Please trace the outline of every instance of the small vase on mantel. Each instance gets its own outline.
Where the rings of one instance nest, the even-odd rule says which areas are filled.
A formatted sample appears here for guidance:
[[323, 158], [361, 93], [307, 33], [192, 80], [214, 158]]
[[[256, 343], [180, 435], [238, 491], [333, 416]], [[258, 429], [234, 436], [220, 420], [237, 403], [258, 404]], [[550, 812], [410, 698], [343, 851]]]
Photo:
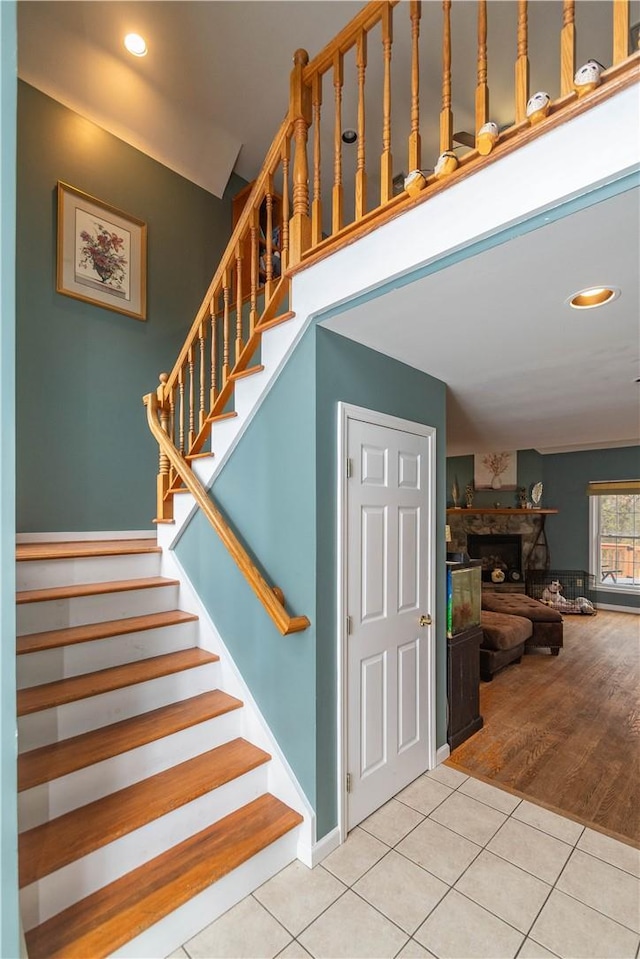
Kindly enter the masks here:
[[491, 488], [494, 489], [501, 489], [502, 485], [502, 483], [499, 475], [494, 475], [494, 476], [491, 483]]
[[460, 493], [458, 483], [456, 478], [453, 481], [451, 490], [454, 508], [458, 508], [459, 502]]

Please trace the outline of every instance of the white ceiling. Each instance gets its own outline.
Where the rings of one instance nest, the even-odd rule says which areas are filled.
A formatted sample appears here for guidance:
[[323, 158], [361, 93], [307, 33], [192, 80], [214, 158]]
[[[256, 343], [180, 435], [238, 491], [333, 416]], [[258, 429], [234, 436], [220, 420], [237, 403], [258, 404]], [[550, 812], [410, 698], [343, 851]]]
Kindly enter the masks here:
[[[391, 293], [349, 313], [349, 336], [435, 375], [448, 383], [448, 452], [453, 455], [491, 448], [563, 449], [621, 445], [638, 442], [638, 268], [639, 198], [635, 191], [604, 202]], [[292, 52], [303, 46], [313, 57], [365, 3], [360, 0], [80, 0], [20, 0], [19, 9], [19, 76], [219, 197], [233, 169], [249, 180], [255, 176], [286, 108]], [[537, 53], [530, 83], [557, 96], [557, 36], [563, 11], [559, 0], [530, 2], [530, 48]], [[504, 124], [511, 120], [512, 73], [493, 72], [491, 52], [514, 42], [515, 4], [496, 0], [489, 4], [489, 50], [492, 117]], [[455, 96], [466, 68], [472, 91], [475, 31], [461, 16], [472, 4], [454, 4], [454, 105], [457, 129], [471, 129], [474, 103]], [[606, 63], [610, 45], [610, 4], [597, 0], [578, 0], [578, 62], [593, 56]], [[596, 282], [618, 285], [624, 295], [603, 309], [576, 313], [563, 304], [569, 293]], [[439, 0], [428, 0], [423, 7], [423, 39], [432, 46], [422, 78], [422, 101], [439, 72]], [[137, 60], [124, 51], [121, 37], [131, 30], [146, 36], [150, 54]], [[437, 122], [423, 132], [424, 166], [430, 166], [437, 150]], [[406, 72], [406, 43], [395, 29], [394, 64]], [[344, 127], [354, 125], [349, 98], [345, 97]], [[400, 170], [406, 170], [403, 147], [393, 146]], [[640, 3], [633, 0], [632, 23], [639, 18]], [[368, 142], [375, 142], [375, 121], [368, 126]], [[394, 97], [396, 120], [405, 97]], [[375, 67], [370, 53], [369, 79], [375, 84]], [[542, 282], [531, 285], [531, 263]], [[395, 319], [392, 337], [387, 320], [391, 309]], [[331, 91], [327, 88], [325, 109], [330, 111]], [[425, 336], [426, 328], [447, 333]], [[396, 13], [406, 17], [406, 2]]]

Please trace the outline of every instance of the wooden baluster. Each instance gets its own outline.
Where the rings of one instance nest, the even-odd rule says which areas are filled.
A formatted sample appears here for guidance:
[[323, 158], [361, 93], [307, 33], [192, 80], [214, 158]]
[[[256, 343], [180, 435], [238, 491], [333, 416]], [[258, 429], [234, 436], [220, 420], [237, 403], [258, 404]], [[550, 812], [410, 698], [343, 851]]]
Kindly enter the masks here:
[[175, 426], [175, 410], [176, 388], [174, 385], [171, 390], [169, 398], [170, 417], [169, 420], [169, 437], [175, 446], [175, 435], [176, 431]]
[[239, 242], [236, 251], [236, 326], [235, 349], [235, 355], [234, 362], [237, 362], [243, 347], [242, 332], [242, 242]]
[[213, 409], [217, 396], [217, 339], [216, 316], [216, 295], [214, 295], [211, 300], [209, 305], [211, 338], [210, 349], [210, 384], [209, 413]]
[[381, 168], [381, 189], [380, 200], [382, 205], [393, 197], [393, 159], [391, 151], [391, 53], [393, 38], [393, 8], [388, 4], [383, 8], [381, 21], [384, 77], [383, 82], [383, 118]]
[[613, 0], [614, 4], [613, 9], [613, 58], [612, 62], [614, 66], [627, 58], [629, 51], [629, 0]]
[[[160, 448], [159, 455], [159, 465], [157, 479], [157, 503], [156, 508], [158, 521], [164, 521], [173, 519], [173, 496], [167, 496], [171, 482], [170, 463], [167, 455]], [[165, 396], [165, 389], [169, 374], [161, 373], [159, 377], [160, 385], [157, 389], [158, 404], [160, 424], [163, 431], [169, 436], [170, 408]]]
[[283, 175], [282, 206], [281, 243], [281, 272], [283, 276], [289, 261], [289, 175], [290, 153], [290, 141], [288, 135], [284, 141], [281, 154]]
[[517, 52], [517, 58], [515, 68], [515, 115], [516, 123], [523, 121], [526, 117], [526, 107], [529, 97], [529, 91], [530, 75], [528, 53], [528, 0], [518, 0]]
[[190, 453], [195, 439], [195, 396], [194, 392], [195, 388], [194, 375], [194, 349], [193, 344], [189, 347], [188, 354], [189, 388], [189, 407], [188, 414], [189, 430], [188, 435]]
[[251, 262], [250, 277], [250, 300], [249, 323], [249, 336], [252, 336], [255, 328], [257, 316], [257, 294], [259, 271], [259, 210], [254, 207], [251, 212], [250, 235]]
[[356, 56], [356, 62], [358, 81], [358, 132], [356, 166], [355, 187], [355, 219], [360, 220], [366, 212], [367, 186], [365, 143], [365, 83], [367, 60], [367, 36], [365, 31], [361, 30], [357, 39]]
[[303, 253], [309, 248], [311, 240], [311, 222], [309, 214], [309, 183], [307, 151], [308, 128], [311, 122], [311, 105], [310, 88], [303, 82], [303, 71], [309, 60], [308, 53], [300, 48], [294, 55], [294, 64], [290, 80], [290, 115], [293, 125], [293, 135], [295, 146], [295, 152], [293, 170], [293, 214], [290, 225], [290, 238], [289, 261], [291, 267], [300, 262]]
[[344, 80], [343, 55], [338, 51], [334, 54], [333, 67], [333, 77], [335, 110], [334, 117], [334, 178], [332, 194], [332, 233], [336, 233], [341, 230], [343, 223], [343, 204], [342, 161], [342, 92]]
[[487, 7], [486, 0], [478, 0], [478, 41], [477, 64], [477, 83], [475, 101], [475, 121], [476, 133], [488, 121], [489, 105], [489, 93], [487, 81]]
[[184, 375], [185, 369], [184, 365], [180, 369], [178, 378], [179, 400], [179, 452], [183, 457], [185, 454], [185, 413], [184, 406], [185, 392]]
[[222, 389], [226, 384], [230, 371], [230, 298], [231, 294], [229, 269], [225, 269], [223, 276], [223, 352], [222, 375]]
[[322, 76], [319, 72], [313, 76], [312, 87], [312, 110], [314, 134], [314, 160], [313, 197], [311, 213], [311, 239], [312, 247], [320, 243], [322, 236], [322, 212], [321, 189], [321, 117], [322, 95]]
[[269, 175], [267, 182], [267, 189], [265, 201], [266, 213], [266, 237], [265, 260], [265, 303], [268, 303], [273, 293], [274, 282], [273, 257], [273, 203], [274, 185], [273, 176]]
[[409, 147], [408, 168], [409, 172], [420, 169], [421, 165], [420, 105], [419, 100], [419, 40], [420, 32], [421, 0], [410, 0], [411, 44], [412, 51], [411, 56], [411, 94]]
[[199, 326], [199, 344], [200, 362], [199, 385], [199, 404], [198, 431], [202, 430], [205, 418], [206, 371], [205, 356], [205, 351], [206, 329], [204, 319]]
[[443, 10], [442, 82], [442, 104], [440, 116], [440, 153], [452, 150], [453, 118], [451, 104], [451, 0], [443, 0], [442, 6]]
[[561, 35], [561, 95], [563, 96], [573, 91], [573, 82], [575, 71], [576, 38], [575, 31], [575, 0], [563, 0], [563, 25]]

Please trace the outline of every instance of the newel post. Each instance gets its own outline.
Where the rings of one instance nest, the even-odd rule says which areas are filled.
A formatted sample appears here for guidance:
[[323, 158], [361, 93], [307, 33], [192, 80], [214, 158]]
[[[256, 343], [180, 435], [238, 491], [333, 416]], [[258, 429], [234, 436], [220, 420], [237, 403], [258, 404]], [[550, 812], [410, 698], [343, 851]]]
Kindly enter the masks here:
[[[160, 448], [159, 459], [159, 469], [157, 477], [157, 508], [156, 522], [173, 521], [173, 496], [167, 496], [170, 485], [170, 464], [167, 456]], [[169, 436], [169, 408], [166, 402], [164, 394], [165, 385], [168, 380], [168, 374], [162, 372], [159, 377], [160, 384], [156, 392], [160, 423], [162, 430]]]
[[307, 152], [308, 129], [311, 122], [311, 89], [303, 82], [303, 71], [309, 60], [308, 53], [302, 49], [297, 49], [293, 59], [294, 64], [290, 79], [290, 117], [293, 128], [294, 153], [292, 202], [293, 212], [290, 222], [289, 245], [289, 265], [293, 266], [300, 262], [302, 255], [311, 245], [311, 220], [309, 214], [309, 174]]

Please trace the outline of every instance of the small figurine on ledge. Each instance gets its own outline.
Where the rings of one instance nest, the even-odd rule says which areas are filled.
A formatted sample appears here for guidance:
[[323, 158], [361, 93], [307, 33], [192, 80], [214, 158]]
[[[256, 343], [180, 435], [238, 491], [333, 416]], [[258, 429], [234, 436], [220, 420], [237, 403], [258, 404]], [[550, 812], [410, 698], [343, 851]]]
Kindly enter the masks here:
[[518, 504], [520, 509], [525, 509], [527, 504], [526, 487], [518, 487]]
[[470, 483], [466, 485], [465, 491], [466, 505], [469, 510], [472, 507], [474, 494], [474, 486]]
[[531, 492], [531, 498], [534, 508], [539, 509], [542, 495], [543, 491], [543, 482], [538, 482], [533, 485]]

